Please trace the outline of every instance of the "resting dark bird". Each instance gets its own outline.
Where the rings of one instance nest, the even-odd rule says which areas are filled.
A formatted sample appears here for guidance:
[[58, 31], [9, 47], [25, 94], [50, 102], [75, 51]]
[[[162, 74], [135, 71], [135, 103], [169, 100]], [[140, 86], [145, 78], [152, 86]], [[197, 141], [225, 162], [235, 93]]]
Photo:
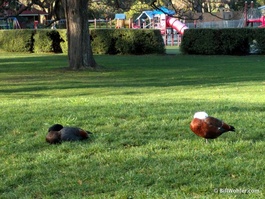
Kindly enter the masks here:
[[206, 143], [207, 141], [207, 139], [214, 139], [218, 137], [224, 133], [230, 131], [235, 131], [235, 129], [233, 126], [229, 125], [218, 119], [210, 116], [205, 112], [196, 112], [194, 115], [194, 117], [190, 124], [190, 129], [197, 135], [206, 139]]
[[75, 127], [63, 127], [63, 126], [59, 124], [55, 124], [48, 129], [48, 133], [46, 137], [46, 141], [51, 144], [57, 144], [62, 142], [63, 141], [78, 141], [88, 139], [90, 134], [92, 134], [91, 132]]

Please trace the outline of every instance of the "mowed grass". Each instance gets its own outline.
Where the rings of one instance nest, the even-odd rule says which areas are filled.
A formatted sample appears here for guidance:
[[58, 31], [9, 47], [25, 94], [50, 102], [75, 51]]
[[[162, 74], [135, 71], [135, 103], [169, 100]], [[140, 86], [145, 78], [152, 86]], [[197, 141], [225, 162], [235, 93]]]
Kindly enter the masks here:
[[[158, 56], [154, 55], [140, 56], [94, 56], [98, 63], [103, 66], [99, 71], [69, 71], [64, 68], [67, 64], [66, 55], [45, 55], [0, 53], [0, 104], [1, 108], [0, 123], [0, 190], [1, 198], [156, 198], [264, 198], [265, 154], [264, 138], [265, 88], [265, 56], [198, 56], [172, 55]], [[208, 144], [201, 138], [192, 133], [189, 128], [194, 112], [202, 110], [235, 126], [236, 132], [227, 133], [215, 140], [211, 140]], [[48, 127], [55, 123], [60, 123], [66, 126], [77, 126], [94, 132], [92, 139], [84, 142], [66, 143], [59, 145], [50, 145], [45, 142]]]

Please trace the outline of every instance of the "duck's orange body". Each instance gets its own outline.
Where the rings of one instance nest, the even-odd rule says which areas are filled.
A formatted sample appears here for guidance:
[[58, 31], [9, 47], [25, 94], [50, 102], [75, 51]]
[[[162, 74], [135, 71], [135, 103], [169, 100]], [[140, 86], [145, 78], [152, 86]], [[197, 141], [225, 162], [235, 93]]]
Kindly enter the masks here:
[[218, 119], [210, 116], [208, 116], [208, 114], [204, 112], [198, 112], [196, 113], [195, 113], [194, 117], [190, 124], [190, 129], [197, 135], [204, 138], [209, 139], [214, 139], [218, 137], [224, 133], [230, 131], [235, 131], [235, 129], [233, 126], [229, 125]]

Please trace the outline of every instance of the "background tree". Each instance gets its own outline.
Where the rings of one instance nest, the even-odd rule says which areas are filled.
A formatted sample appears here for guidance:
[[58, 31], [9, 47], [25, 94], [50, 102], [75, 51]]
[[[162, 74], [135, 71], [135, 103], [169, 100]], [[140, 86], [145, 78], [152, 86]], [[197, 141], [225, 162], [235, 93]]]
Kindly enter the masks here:
[[[64, 9], [67, 27], [68, 49], [68, 53], [69, 67], [70, 69], [77, 70], [87, 68], [93, 68], [93, 69], [97, 67], [92, 51], [90, 38], [89, 34], [88, 19], [88, 0], [28, 0], [24, 0], [23, 2], [25, 6], [23, 10], [19, 9], [15, 9], [19, 12], [16, 13], [17, 15], [22, 12], [26, 9], [28, 9], [34, 5], [36, 5], [43, 9], [51, 8], [49, 7], [53, 6], [52, 10], [57, 20], [62, 16], [58, 16], [58, 10], [61, 9], [62, 4]], [[0, 10], [10, 9], [17, 1], [11, 0], [0, 0]]]
[[69, 67], [74, 70], [88, 68], [96, 68], [97, 66], [93, 56], [90, 38], [89, 34], [88, 19], [88, 0], [63, 0], [63, 3], [65, 12], [67, 28], [68, 47], [68, 51]]
[[152, 8], [149, 4], [145, 3], [141, 3], [140, 1], [132, 5], [128, 11], [126, 12], [125, 13], [125, 14], [127, 18], [131, 18], [134, 19], [138, 17], [136, 16], [139, 16], [143, 11], [147, 10], [151, 10]]
[[265, 0], [257, 0], [257, 3], [262, 6], [265, 5]]
[[[236, 11], [243, 11], [244, 5], [245, 0], [233, 0], [229, 1], [223, 0], [217, 2], [213, 0], [166, 0], [162, 2], [169, 7], [169, 8], [174, 9], [176, 14], [173, 16], [182, 19], [186, 19], [193, 20], [202, 19], [204, 13], [208, 13], [214, 16], [219, 18], [216, 14], [217, 10], [218, 12], [220, 8], [226, 7], [224, 6], [226, 5], [230, 8]], [[151, 5], [154, 9], [159, 9], [160, 5], [161, 5], [160, 1], [154, 0], [152, 0]], [[254, 0], [254, 4], [256, 7], [260, 4], [255, 4], [256, 0]], [[251, 0], [248, 0], [249, 5]], [[265, 1], [263, 0], [258, 0], [261, 1]]]

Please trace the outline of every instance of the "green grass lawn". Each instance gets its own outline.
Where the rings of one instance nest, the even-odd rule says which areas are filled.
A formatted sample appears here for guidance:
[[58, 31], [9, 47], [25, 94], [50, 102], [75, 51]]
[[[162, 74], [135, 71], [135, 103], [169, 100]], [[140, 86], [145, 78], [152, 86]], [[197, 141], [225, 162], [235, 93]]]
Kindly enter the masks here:
[[181, 53], [179, 47], [177, 46], [167, 46], [166, 48], [166, 52], [168, 55], [172, 55], [179, 54]]
[[[264, 198], [265, 154], [264, 136], [265, 90], [265, 56], [194, 56], [174, 55], [158, 56], [154, 55], [138, 56], [95, 56], [98, 63], [104, 66], [100, 71], [84, 71], [76, 72], [63, 69], [67, 64], [66, 55], [39, 54], [22, 54], [0, 53], [0, 99], [1, 112], [0, 119], [0, 178], [0, 198], [132, 198], [169, 198]], [[208, 143], [190, 131], [189, 125], [195, 111], [205, 110], [208, 114], [224, 120], [236, 128], [236, 132], [227, 133]], [[93, 137], [91, 141], [50, 145], [45, 142], [48, 127], [55, 123], [60, 123], [66, 126], [77, 126], [94, 132]]]

